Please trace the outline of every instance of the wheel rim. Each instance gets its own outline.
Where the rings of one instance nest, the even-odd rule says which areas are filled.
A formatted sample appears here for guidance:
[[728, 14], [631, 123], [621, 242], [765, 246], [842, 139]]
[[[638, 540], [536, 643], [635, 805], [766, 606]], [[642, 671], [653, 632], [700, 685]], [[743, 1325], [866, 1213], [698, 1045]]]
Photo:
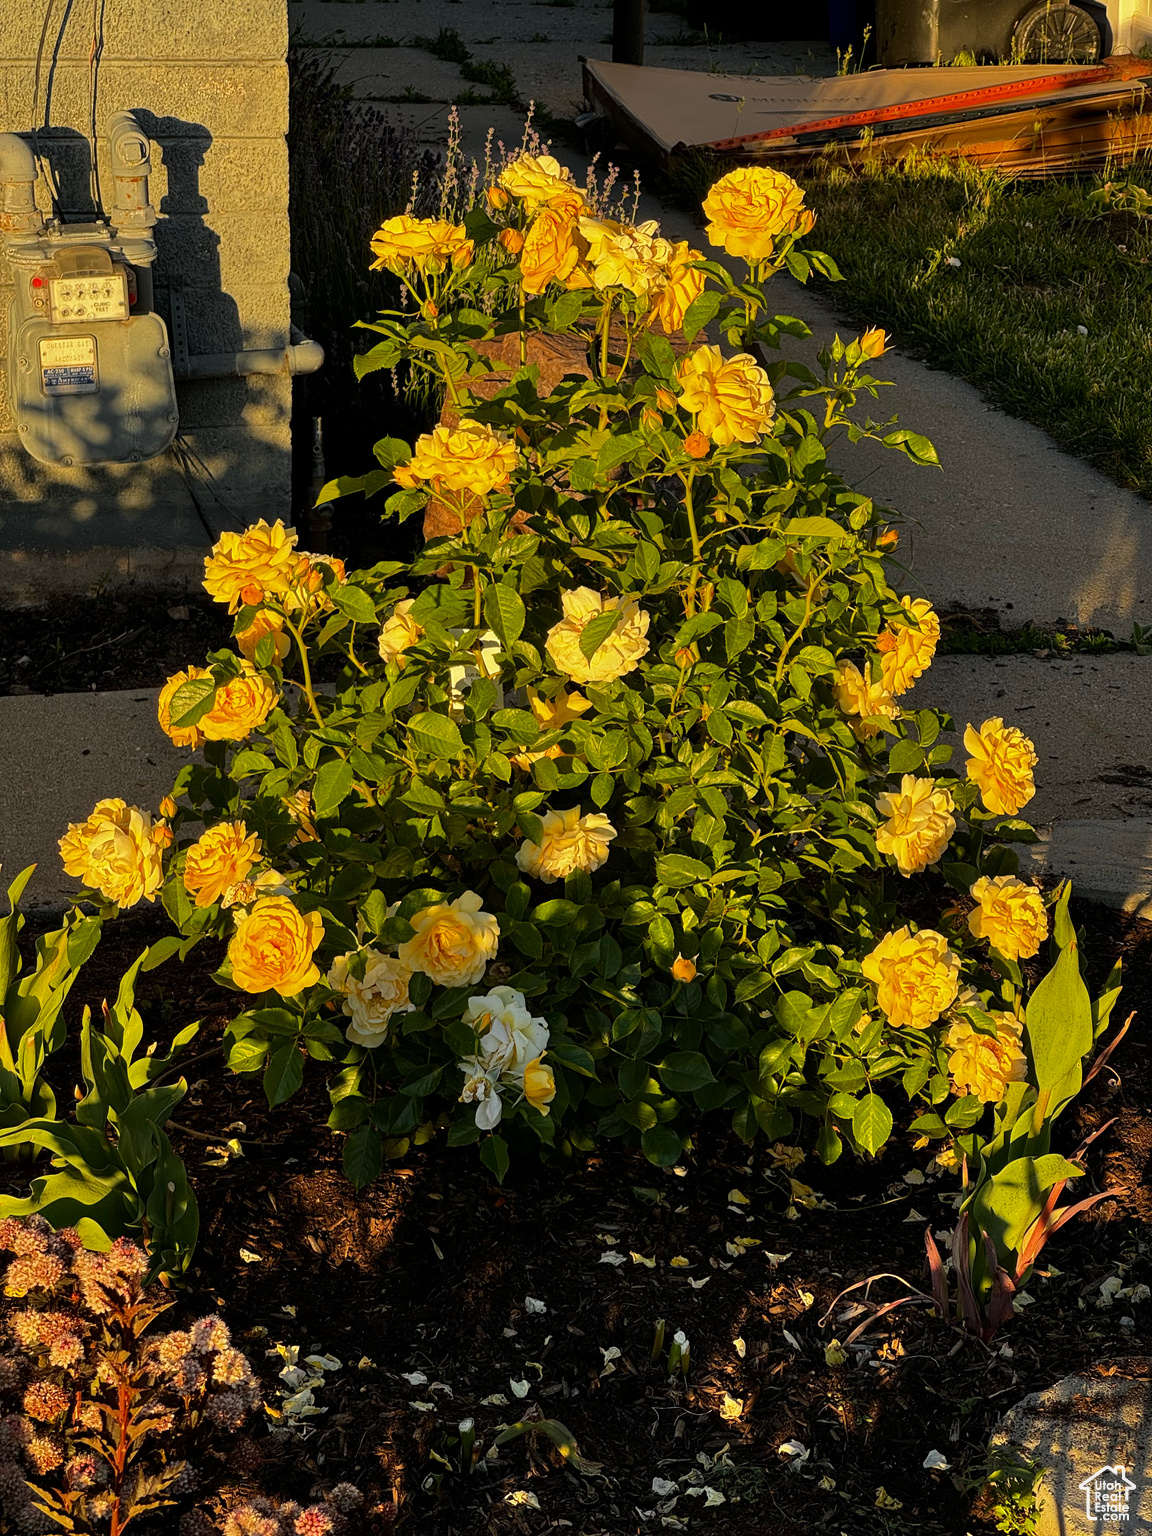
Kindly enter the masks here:
[[1087, 13], [1072, 5], [1052, 5], [1036, 11], [1021, 22], [1018, 34], [1017, 51], [1024, 63], [1095, 63], [1100, 57], [1100, 37], [1095, 23]]

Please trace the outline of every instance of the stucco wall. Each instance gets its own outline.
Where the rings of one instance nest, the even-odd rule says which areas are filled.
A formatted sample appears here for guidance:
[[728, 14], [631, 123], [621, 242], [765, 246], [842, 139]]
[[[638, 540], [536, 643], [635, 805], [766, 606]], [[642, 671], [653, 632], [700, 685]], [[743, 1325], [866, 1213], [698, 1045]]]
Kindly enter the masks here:
[[[286, 0], [149, 0], [144, 6], [106, 0], [97, 85], [97, 156], [106, 207], [113, 201], [103, 133], [112, 113], [130, 108], [154, 142], [151, 200], [157, 209], [156, 307], [168, 322], [172, 280], [183, 284], [191, 353], [285, 346], [289, 334]], [[36, 463], [19, 446], [5, 390], [0, 398], [0, 595], [20, 596], [127, 579], [177, 585], [198, 575], [208, 539], [173, 451], [142, 465], [63, 470]], [[289, 518], [291, 385], [286, 375], [178, 384], [180, 436], [193, 462], [192, 485], [214, 531], [263, 516]], [[51, 58], [62, 5], [56, 6], [41, 68], [40, 143], [58, 169], [64, 206], [78, 213], [86, 206], [92, 6], [74, 4], [56, 59]], [[26, 134], [32, 125], [35, 64], [46, 0], [0, 0], [0, 130]], [[11, 275], [0, 258], [0, 377], [6, 378], [7, 312]], [[46, 214], [51, 204], [42, 182], [37, 197]]]

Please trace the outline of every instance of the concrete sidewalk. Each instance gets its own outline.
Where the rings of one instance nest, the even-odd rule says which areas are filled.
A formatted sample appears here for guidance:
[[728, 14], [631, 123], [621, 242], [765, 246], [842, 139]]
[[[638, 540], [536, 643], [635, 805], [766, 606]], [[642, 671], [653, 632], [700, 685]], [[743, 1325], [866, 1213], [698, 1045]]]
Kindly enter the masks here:
[[[1028, 657], [941, 656], [904, 702], [911, 707], [939, 707], [955, 716], [955, 765], [963, 765], [963, 727], [997, 714], [1021, 727], [1035, 742], [1040, 761], [1036, 769], [1037, 796], [1023, 814], [1038, 825], [1052, 824], [1039, 848], [1025, 853], [1025, 862], [1038, 871], [1073, 875], [1081, 894], [1152, 916], [1152, 768], [1143, 747], [1152, 710], [1152, 658], [1122, 655], [1040, 661]], [[80, 885], [62, 871], [57, 843], [69, 823], [85, 819], [98, 799], [117, 796], [154, 813], [189, 754], [174, 748], [155, 723], [155, 690], [0, 698], [0, 890], [30, 862], [37, 865], [24, 905], [56, 910], [66, 905]]]
[[173, 747], [156, 721], [157, 690], [139, 689], [125, 692], [0, 697], [0, 893], [28, 863], [38, 865], [23, 902], [26, 907], [63, 908], [81, 885], [63, 872], [57, 844], [69, 823], [84, 820], [99, 799], [117, 797], [154, 813], [189, 754]]

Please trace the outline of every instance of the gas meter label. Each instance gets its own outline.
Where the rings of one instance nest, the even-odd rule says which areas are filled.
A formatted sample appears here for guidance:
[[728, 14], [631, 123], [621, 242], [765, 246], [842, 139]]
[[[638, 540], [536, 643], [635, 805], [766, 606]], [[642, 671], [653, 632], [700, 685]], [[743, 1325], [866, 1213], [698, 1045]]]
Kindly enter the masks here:
[[97, 357], [95, 337], [90, 336], [44, 337], [39, 343], [41, 381], [44, 394], [51, 396], [87, 394], [98, 391]]

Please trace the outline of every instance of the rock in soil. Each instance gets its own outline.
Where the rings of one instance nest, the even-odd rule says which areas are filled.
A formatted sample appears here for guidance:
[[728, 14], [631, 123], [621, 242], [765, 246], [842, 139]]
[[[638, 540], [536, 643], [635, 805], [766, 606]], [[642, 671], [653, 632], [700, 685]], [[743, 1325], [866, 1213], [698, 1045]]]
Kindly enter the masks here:
[[1044, 1391], [1028, 1395], [1004, 1417], [991, 1439], [992, 1448], [1009, 1445], [1046, 1470], [1039, 1486], [1040, 1507], [1034, 1536], [1102, 1536], [1119, 1529], [1134, 1535], [1152, 1531], [1152, 1380], [1132, 1377], [1135, 1371], [1147, 1371], [1146, 1361], [1125, 1361], [1108, 1368], [1119, 1372], [1101, 1379], [1074, 1373]]

